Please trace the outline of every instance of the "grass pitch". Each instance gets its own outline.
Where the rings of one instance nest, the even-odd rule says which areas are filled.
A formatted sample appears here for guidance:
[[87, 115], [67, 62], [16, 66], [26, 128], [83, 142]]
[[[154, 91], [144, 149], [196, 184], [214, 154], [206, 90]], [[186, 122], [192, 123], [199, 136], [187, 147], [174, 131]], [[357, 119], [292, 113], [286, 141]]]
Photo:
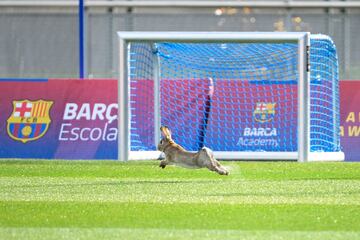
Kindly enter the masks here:
[[159, 161], [124, 162], [107, 161], [32, 161], [2, 160], [0, 164], [0, 239], [177, 239], [319, 239], [360, 239], [360, 163], [311, 163], [281, 162], [222, 162], [231, 172], [231, 176], [221, 176], [205, 169], [191, 170], [170, 166], [163, 169], [158, 167]]

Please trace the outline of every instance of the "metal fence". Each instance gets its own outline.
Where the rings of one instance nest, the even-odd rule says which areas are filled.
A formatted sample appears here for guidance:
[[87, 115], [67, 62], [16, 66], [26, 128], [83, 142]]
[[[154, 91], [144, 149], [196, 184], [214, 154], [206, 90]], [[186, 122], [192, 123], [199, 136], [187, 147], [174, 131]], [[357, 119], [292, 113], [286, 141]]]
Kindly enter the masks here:
[[[322, 33], [331, 36], [337, 46], [340, 66], [340, 79], [360, 79], [360, 45], [358, 41], [360, 37], [360, 1], [214, 1], [197, 0], [193, 1], [103, 1], [87, 0], [85, 11], [85, 47], [86, 56], [85, 65], [85, 76], [91, 78], [114, 78], [118, 77], [117, 31], [309, 31], [313, 33]], [[77, 1], [62, 1], [58, 0], [50, 1], [8, 1], [0, 0], [0, 78], [75, 78], [79, 76], [79, 61], [78, 18]]]

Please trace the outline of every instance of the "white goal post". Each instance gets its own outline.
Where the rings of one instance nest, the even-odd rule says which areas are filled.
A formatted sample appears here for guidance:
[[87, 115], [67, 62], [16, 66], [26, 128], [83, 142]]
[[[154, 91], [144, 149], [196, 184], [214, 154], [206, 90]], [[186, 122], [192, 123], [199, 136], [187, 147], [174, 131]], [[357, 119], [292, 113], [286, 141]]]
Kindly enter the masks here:
[[[296, 150], [284, 151], [279, 150], [275, 151], [249, 150], [251, 151], [213, 149], [216, 158], [220, 159], [224, 159], [264, 160], [268, 159], [277, 160], [296, 160], [300, 162], [315, 161], [335, 161], [344, 160], [344, 154], [340, 151], [310, 151], [310, 52], [310, 33], [304, 32], [185, 32], [118, 32], [119, 54], [118, 104], [118, 128], [119, 132], [118, 143], [118, 159], [123, 161], [145, 159], [158, 159], [161, 153], [155, 150], [160, 137], [159, 129], [162, 119], [161, 110], [160, 78], [159, 67], [161, 67], [159, 61], [159, 54], [154, 54], [154, 58], [152, 62], [152, 77], [151, 86], [153, 94], [151, 102], [152, 130], [150, 134], [153, 135], [151, 139], [153, 145], [153, 149], [145, 150], [141, 148], [133, 150], [131, 146], [132, 113], [131, 98], [132, 94], [131, 77], [132, 71], [130, 46], [134, 43], [147, 44], [153, 46], [158, 43], [197, 44], [218, 44], [222, 48], [228, 48], [227, 44], [271, 44], [286, 43], [296, 45], [296, 59], [286, 61], [293, 61], [297, 64], [292, 71], [296, 72], [296, 94], [291, 95], [297, 95], [296, 104], [296, 126], [295, 135], [297, 139], [296, 144]], [[169, 80], [169, 73], [163, 73], [164, 79]], [[165, 60], [169, 57], [162, 53]], [[255, 109], [252, 113], [253, 118], [256, 113]], [[267, 69], [256, 70], [266, 72]], [[274, 83], [279, 85], [278, 80]], [[262, 104], [257, 101], [257, 105]], [[177, 142], [178, 139], [173, 139]], [[152, 51], [155, 53], [156, 49]], [[263, 111], [263, 118], [265, 115]]]

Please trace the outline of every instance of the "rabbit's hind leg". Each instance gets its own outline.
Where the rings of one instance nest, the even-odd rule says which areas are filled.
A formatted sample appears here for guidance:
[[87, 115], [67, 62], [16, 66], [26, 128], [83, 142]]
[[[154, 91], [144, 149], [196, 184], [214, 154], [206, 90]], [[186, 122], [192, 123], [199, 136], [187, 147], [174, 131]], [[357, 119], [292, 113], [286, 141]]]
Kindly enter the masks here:
[[210, 158], [210, 160], [215, 169], [215, 171], [221, 175], [229, 175], [229, 171], [224, 167], [220, 164], [220, 162], [215, 159], [213, 155], [211, 155]]
[[219, 161], [215, 160], [214, 160], [218, 169], [220, 169], [218, 170], [222, 172], [225, 173], [221, 175], [229, 175], [229, 171], [223, 166], [221, 165]]
[[223, 175], [229, 175], [229, 173], [224, 167], [220, 166], [221, 167], [215, 167], [215, 170], [218, 174]]
[[209, 170], [214, 171], [221, 175], [228, 175], [229, 173], [215, 158], [211, 150], [207, 148], [204, 147], [201, 151], [200, 154], [200, 159], [204, 159], [203, 162], [203, 166], [207, 167]]
[[209, 161], [209, 163], [207, 167], [209, 170], [214, 171], [221, 175], [228, 175], [229, 173], [224, 167], [219, 164], [218, 164], [214, 161]]
[[225, 167], [221, 166], [216, 168], [219, 170], [217, 172], [222, 175], [229, 175], [229, 172]]

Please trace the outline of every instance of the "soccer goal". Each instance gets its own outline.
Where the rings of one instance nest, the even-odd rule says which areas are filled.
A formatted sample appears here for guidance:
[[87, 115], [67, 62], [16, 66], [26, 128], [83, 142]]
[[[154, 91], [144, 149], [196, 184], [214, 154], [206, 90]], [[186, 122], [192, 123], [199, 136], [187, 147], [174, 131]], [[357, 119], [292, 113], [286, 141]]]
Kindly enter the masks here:
[[231, 32], [118, 32], [119, 46], [119, 80], [118, 84], [119, 126], [118, 156], [120, 160], [143, 159], [157, 159], [161, 154], [156, 148], [160, 138], [160, 125], [167, 125], [171, 130], [175, 141], [189, 151], [196, 151], [205, 146], [211, 148], [218, 159], [273, 160], [323, 161], [345, 159], [340, 147], [338, 66], [335, 46], [329, 37], [322, 35], [313, 35], [309, 33]]

